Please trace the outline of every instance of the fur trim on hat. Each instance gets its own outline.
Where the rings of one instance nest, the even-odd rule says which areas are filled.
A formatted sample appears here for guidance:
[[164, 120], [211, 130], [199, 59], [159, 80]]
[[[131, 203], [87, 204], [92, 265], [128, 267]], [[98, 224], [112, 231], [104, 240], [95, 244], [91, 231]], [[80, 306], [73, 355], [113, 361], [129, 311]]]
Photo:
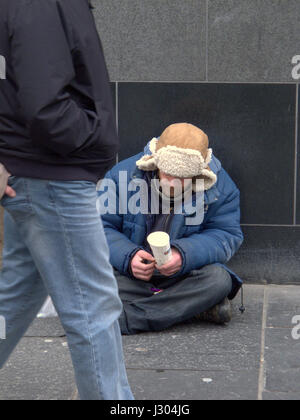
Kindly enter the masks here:
[[[156, 151], [158, 139], [157, 138], [153, 138], [150, 143], [149, 147], [152, 155], [145, 155], [135, 163], [140, 170], [147, 171], [153, 171], [159, 169], [163, 172], [171, 176], [178, 178], [192, 178], [196, 177], [203, 178], [204, 182], [204, 189], [206, 190], [211, 188], [217, 181], [217, 176], [212, 172], [208, 166], [212, 158], [212, 149], [208, 149], [207, 157], [204, 159], [201, 153], [194, 149], [179, 148], [179, 147], [168, 145]], [[196, 191], [196, 184], [194, 184], [194, 191]]]
[[[212, 170], [204, 169], [202, 172], [200, 179], [203, 179], [204, 183], [204, 190], [208, 190], [214, 186], [216, 184], [217, 180], [217, 176]], [[203, 191], [203, 187], [202, 189], [203, 184], [200, 182], [201, 183], [197, 183], [197, 179], [195, 179], [193, 183], [193, 191], [195, 192], [199, 192]]]
[[155, 159], [156, 148], [158, 140], [157, 138], [153, 138], [150, 142], [149, 147], [152, 154], [153, 155], [144, 155], [141, 159], [136, 162], [137, 167], [141, 170], [146, 171], [152, 171], [157, 169], [157, 167]]

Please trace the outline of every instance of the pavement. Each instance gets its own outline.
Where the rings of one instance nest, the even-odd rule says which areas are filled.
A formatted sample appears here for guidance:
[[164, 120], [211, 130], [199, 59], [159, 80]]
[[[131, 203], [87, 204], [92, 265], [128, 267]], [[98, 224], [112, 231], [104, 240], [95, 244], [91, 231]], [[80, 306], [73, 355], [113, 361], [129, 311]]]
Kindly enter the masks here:
[[[246, 312], [242, 316], [238, 309], [240, 305], [239, 298], [233, 302], [234, 316], [232, 322], [226, 326], [218, 326], [202, 322], [180, 325], [159, 333], [149, 333], [123, 337], [125, 357], [129, 380], [136, 400], [300, 400], [300, 327], [292, 323], [293, 318], [298, 314], [300, 323], [300, 286], [244, 285]], [[5, 368], [0, 371], [0, 400], [77, 400], [78, 396], [66, 340], [63, 330], [57, 318], [37, 319], [18, 346]]]

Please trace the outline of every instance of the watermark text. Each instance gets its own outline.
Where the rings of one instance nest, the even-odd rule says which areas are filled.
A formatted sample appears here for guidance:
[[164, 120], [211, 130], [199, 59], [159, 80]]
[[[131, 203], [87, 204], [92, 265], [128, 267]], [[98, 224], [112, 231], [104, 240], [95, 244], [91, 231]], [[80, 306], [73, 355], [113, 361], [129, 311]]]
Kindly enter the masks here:
[[2, 316], [0, 316], [0, 340], [5, 340], [6, 338], [6, 322], [4, 317]]
[[204, 183], [203, 179], [196, 179], [192, 185], [192, 179], [186, 179], [182, 180], [176, 179], [172, 180], [172, 185], [168, 185], [157, 179], [152, 179], [150, 183], [143, 179], [136, 179], [128, 180], [128, 175], [126, 171], [120, 171], [117, 183], [112, 179], [105, 178], [98, 186], [98, 193], [97, 208], [100, 215], [108, 215], [125, 215], [129, 214], [134, 215], [141, 214], [145, 215], [166, 214], [170, 214], [171, 208], [174, 214], [183, 214], [186, 216], [185, 221], [185, 225], [200, 225], [204, 219]]
[[292, 318], [292, 324], [296, 326], [292, 329], [292, 338], [295, 340], [299, 340], [300, 338], [300, 315], [297, 315]]
[[0, 55], [0, 78], [1, 80], [5, 80], [6, 78], [6, 60], [4, 56]]
[[292, 63], [294, 66], [292, 70], [292, 78], [295, 80], [300, 80], [300, 55], [295, 55], [292, 59]]

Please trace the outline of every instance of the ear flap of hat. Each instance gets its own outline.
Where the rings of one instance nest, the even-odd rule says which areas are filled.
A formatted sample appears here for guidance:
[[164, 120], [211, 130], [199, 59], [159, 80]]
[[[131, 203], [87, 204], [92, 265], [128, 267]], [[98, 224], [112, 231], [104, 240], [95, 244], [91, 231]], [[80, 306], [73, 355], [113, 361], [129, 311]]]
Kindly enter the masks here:
[[151, 150], [152, 155], [144, 155], [141, 159], [136, 162], [137, 167], [141, 170], [146, 171], [153, 171], [157, 169], [156, 161], [155, 156], [158, 139], [157, 138], [153, 138], [150, 142], [149, 146], [150, 152]]
[[137, 167], [141, 170], [146, 171], [153, 171], [157, 169], [155, 158], [154, 156], [148, 155], [144, 155], [141, 159], [136, 162]]
[[[205, 191], [210, 189], [216, 184], [217, 180], [217, 176], [208, 166], [207, 169], [203, 169], [202, 172], [203, 173], [199, 176], [195, 178], [198, 179], [203, 179], [204, 181], [204, 189]], [[194, 180], [193, 187], [193, 191], [196, 192], [200, 192], [203, 190], [201, 181], [197, 186], [196, 180], [195, 182]]]

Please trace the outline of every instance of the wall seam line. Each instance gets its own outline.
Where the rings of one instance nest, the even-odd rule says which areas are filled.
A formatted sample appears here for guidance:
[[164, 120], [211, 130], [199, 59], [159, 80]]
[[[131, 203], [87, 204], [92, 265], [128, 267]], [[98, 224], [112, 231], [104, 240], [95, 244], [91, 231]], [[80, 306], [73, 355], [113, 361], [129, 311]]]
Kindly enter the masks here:
[[[117, 80], [115, 83], [115, 91], [116, 115], [116, 122], [117, 132], [119, 136], [119, 83]], [[120, 163], [119, 162], [119, 152], [116, 157], [116, 164]]]
[[265, 345], [266, 337], [265, 337], [267, 321], [268, 303], [268, 291], [267, 286], [264, 286], [263, 308], [262, 317], [262, 326], [261, 337], [260, 366], [259, 370], [258, 389], [258, 400], [263, 400], [263, 393], [265, 389], [266, 376], [265, 375]]
[[278, 85], [287, 86], [295, 85], [295, 82], [281, 81], [225, 81], [203, 80], [123, 80], [117, 82], [112, 80], [112, 83], [123, 83], [130, 84], [139, 83], [148, 84], [152, 83], [161, 84], [168, 84], [166, 83], [173, 84], [218, 84], [249, 85], [255, 84], [260, 85], [273, 85], [280, 86]]
[[298, 224], [297, 223], [297, 187], [298, 179], [297, 181], [298, 169], [298, 129], [299, 131], [298, 124], [298, 120], [299, 100], [299, 84], [296, 84], [296, 95], [295, 124], [295, 156], [294, 177], [294, 198], [293, 215], [294, 225]]
[[292, 228], [296, 227], [300, 227], [300, 224], [253, 224], [241, 223], [241, 226], [244, 227], [284, 227], [288, 228], [290, 227]]
[[209, 67], [208, 69], [209, 62], [208, 64], [209, 56], [208, 50], [209, 44], [209, 0], [206, 0], [206, 81], [207, 83], [209, 78], [208, 75]]

